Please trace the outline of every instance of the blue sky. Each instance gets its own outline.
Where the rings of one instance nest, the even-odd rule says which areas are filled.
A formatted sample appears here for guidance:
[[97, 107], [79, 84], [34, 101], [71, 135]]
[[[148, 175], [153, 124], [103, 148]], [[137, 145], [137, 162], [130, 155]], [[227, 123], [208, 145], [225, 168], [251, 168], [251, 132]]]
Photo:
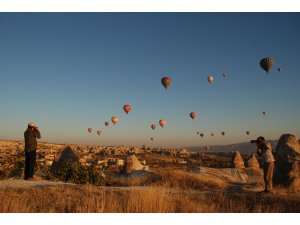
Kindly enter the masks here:
[[[117, 145], [122, 144], [176, 147], [233, 143], [240, 142], [262, 135], [269, 139], [278, 139], [282, 133], [300, 134], [299, 76], [300, 48], [299, 13], [0, 13], [0, 139], [21, 139], [29, 121], [36, 121], [42, 133], [42, 141], [65, 143], [79, 143], [101, 145]], [[268, 76], [259, 66], [260, 59], [267, 56], [274, 58], [275, 64]], [[170, 76], [174, 81], [166, 92], [160, 82], [162, 76]], [[150, 125], [157, 122], [164, 117], [167, 122], [166, 127], [152, 131]], [[119, 123], [105, 128], [104, 123], [114, 115], [119, 117]], [[88, 134], [87, 127], [103, 131], [103, 135]], [[121, 107], [128, 103], [132, 105], [132, 110], [127, 116]], [[198, 115], [196, 120], [191, 120], [188, 114], [194, 110]], [[213, 84], [209, 84], [206, 79], [209, 74], [215, 77]], [[197, 135], [197, 131], [204, 133], [204, 139]], [[222, 72], [227, 72], [229, 77], [222, 77]], [[268, 115], [262, 116], [261, 111], [266, 111]], [[248, 130], [252, 133], [248, 136], [244, 133]], [[212, 132], [216, 135], [212, 138], [208, 135]], [[276, 72], [279, 66], [283, 72]], [[225, 136], [220, 135], [222, 131], [226, 132]], [[154, 143], [149, 139], [154, 136]]]

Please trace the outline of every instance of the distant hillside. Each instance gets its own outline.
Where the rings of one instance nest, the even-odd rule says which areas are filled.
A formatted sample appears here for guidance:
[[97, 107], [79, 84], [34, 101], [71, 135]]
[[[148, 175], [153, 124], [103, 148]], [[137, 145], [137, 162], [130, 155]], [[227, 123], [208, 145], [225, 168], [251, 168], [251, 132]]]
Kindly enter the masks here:
[[[209, 146], [209, 152], [223, 152], [228, 153], [233, 152], [238, 150], [240, 153], [244, 154], [255, 153], [256, 151], [256, 144], [252, 144], [249, 142], [244, 142], [242, 143], [233, 144], [225, 145], [215, 145]], [[208, 152], [205, 150], [205, 146], [193, 146], [191, 147], [185, 147], [186, 149], [191, 150], [199, 151], [204, 152]], [[269, 140], [271, 143], [274, 150], [276, 149], [277, 144], [278, 140]]]

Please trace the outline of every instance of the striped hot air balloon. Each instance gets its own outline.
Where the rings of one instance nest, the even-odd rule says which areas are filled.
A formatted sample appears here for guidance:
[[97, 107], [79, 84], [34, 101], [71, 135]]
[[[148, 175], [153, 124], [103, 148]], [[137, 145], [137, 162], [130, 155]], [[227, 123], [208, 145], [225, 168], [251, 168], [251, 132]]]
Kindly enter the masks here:
[[161, 119], [159, 122], [160, 126], [163, 128], [166, 124], [166, 120], [165, 119]]
[[118, 117], [114, 116], [111, 118], [111, 122], [112, 121], [114, 125], [116, 125], [118, 121]]
[[131, 109], [131, 105], [127, 104], [126, 103], [123, 107], [123, 109], [127, 115], [131, 110], [132, 108]]
[[208, 76], [207, 79], [210, 84], [212, 83], [214, 79], [213, 76]]
[[261, 58], [260, 64], [261, 68], [266, 71], [267, 75], [268, 73], [272, 67], [275, 62], [274, 61], [271, 57], [266, 57], [262, 59]]
[[172, 83], [172, 79], [169, 77], [163, 77], [161, 80], [162, 85], [164, 86], [166, 90], [167, 90], [167, 89], [170, 85]]
[[196, 112], [192, 112], [191, 111], [190, 116], [193, 120], [195, 119], [197, 115]]

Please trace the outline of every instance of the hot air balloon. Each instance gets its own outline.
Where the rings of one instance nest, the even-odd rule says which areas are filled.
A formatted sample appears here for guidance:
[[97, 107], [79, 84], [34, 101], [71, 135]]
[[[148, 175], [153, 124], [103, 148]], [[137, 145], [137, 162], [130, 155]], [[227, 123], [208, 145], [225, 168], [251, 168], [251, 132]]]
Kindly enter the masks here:
[[204, 134], [202, 132], [200, 135], [202, 139], [204, 135]]
[[88, 132], [90, 133], [94, 130], [92, 128], [88, 128]]
[[154, 140], [152, 136], [151, 139], [152, 142]]
[[227, 77], [228, 74], [225, 72], [223, 73], [223, 77]]
[[212, 83], [214, 79], [213, 76], [208, 76], [207, 79], [209, 83]]
[[102, 133], [102, 131], [98, 130], [97, 133], [99, 135], [103, 134]]
[[197, 114], [195, 112], [191, 112], [190, 115], [190, 117], [194, 120], [195, 119]]
[[205, 150], [208, 151], [209, 151], [209, 146], [207, 146], [209, 145], [205, 146]]
[[251, 133], [248, 131], [246, 131], [246, 134], [249, 135]]
[[225, 132], [223, 130], [221, 134], [224, 136], [225, 134]]
[[199, 135], [199, 132], [196, 133]]
[[261, 68], [267, 72], [268, 73], [270, 69], [271, 69], [274, 63], [274, 60], [272, 58], [268, 57], [261, 59], [260, 64]]
[[166, 90], [167, 90], [167, 89], [170, 85], [172, 83], [172, 79], [169, 77], [163, 77], [161, 80], [162, 85], [164, 86]]
[[280, 67], [277, 69], [279, 73], [280, 72], [282, 71]]
[[153, 130], [157, 127], [156, 126], [155, 124], [152, 124], [151, 127]]
[[261, 113], [264, 115], [266, 115], [266, 112], [264, 111]]
[[118, 117], [114, 116], [111, 118], [111, 122], [112, 121], [114, 125], [116, 125], [118, 121]]
[[109, 124], [109, 122], [107, 120], [105, 123], [105, 126], [108, 126]]
[[159, 119], [159, 123], [162, 128], [166, 125], [166, 120], [165, 119], [161, 119], [160, 121]]
[[123, 107], [123, 109], [126, 113], [127, 115], [131, 110], [131, 105], [127, 104], [126, 103]]
[[214, 133], [211, 133], [212, 138], [214, 135]]

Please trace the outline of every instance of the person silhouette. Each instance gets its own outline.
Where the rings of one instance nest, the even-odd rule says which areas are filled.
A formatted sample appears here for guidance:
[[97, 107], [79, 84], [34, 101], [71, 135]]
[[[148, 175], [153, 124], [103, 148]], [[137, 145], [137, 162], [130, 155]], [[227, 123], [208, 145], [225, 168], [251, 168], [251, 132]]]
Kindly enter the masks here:
[[34, 176], [33, 178], [35, 166], [36, 160], [37, 140], [37, 138], [40, 139], [41, 137], [40, 131], [39, 130], [37, 126], [32, 122], [30, 122], [29, 121], [27, 130], [24, 132], [25, 146], [25, 150], [24, 148], [25, 154], [25, 164], [24, 179], [27, 180], [35, 180]]
[[261, 137], [258, 137], [256, 141], [257, 149], [257, 154], [260, 156], [262, 156], [262, 161], [264, 177], [265, 188], [263, 192], [268, 193], [273, 193], [273, 180], [272, 182], [274, 170], [274, 161], [275, 161], [274, 157], [272, 153], [272, 147], [271, 143], [266, 141], [264, 137], [260, 136]]

